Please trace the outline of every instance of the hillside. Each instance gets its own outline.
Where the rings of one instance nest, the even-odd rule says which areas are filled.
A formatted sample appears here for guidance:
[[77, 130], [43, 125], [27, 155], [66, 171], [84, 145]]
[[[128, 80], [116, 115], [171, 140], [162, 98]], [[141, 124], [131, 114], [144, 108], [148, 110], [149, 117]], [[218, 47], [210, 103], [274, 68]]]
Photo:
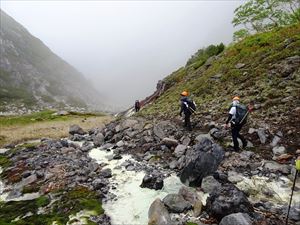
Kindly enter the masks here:
[[288, 145], [299, 148], [300, 126], [300, 23], [292, 26], [278, 29], [269, 32], [256, 34], [229, 46], [219, 55], [211, 57], [205, 62], [196, 62], [179, 69], [164, 79], [166, 89], [163, 94], [150, 104], [147, 105], [139, 114], [146, 117], [176, 118], [178, 116], [180, 93], [184, 90], [188, 90], [198, 106], [198, 112], [194, 119], [197, 124], [204, 124], [205, 122], [216, 121], [223, 124], [227, 115], [227, 110], [231, 102], [232, 96], [237, 95], [241, 96], [243, 103], [247, 104], [251, 101], [255, 101], [255, 110], [251, 116], [251, 126], [256, 128], [261, 127], [266, 129], [273, 134], [279, 130], [284, 133]]
[[0, 64], [0, 111], [8, 111], [19, 108], [44, 108], [55, 107], [60, 108], [69, 107], [90, 107], [103, 110], [104, 106], [98, 99], [100, 99], [99, 95], [89, 82], [85, 79], [83, 75], [70, 65], [55, 54], [41, 41], [30, 34], [25, 28], [4, 12], [1, 11], [0, 46], [0, 51], [1, 55]]

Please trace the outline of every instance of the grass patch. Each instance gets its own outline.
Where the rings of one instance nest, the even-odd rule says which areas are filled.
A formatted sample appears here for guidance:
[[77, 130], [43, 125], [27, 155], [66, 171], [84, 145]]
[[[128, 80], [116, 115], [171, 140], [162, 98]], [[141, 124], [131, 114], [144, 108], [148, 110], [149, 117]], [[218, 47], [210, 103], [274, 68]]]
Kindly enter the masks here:
[[11, 161], [5, 156], [4, 155], [0, 155], [0, 167], [2, 167], [2, 169], [9, 167], [11, 165]]
[[[84, 187], [78, 187], [74, 189], [67, 192], [61, 192], [60, 194], [61, 196], [49, 207], [50, 199], [46, 196], [42, 196], [34, 200], [27, 201], [7, 202], [0, 202], [0, 224], [7, 225], [5, 224], [18, 225], [50, 225], [55, 221], [59, 224], [66, 224], [69, 220], [69, 216], [78, 212], [82, 210], [87, 210], [94, 211], [96, 216], [105, 213], [102, 207], [101, 200], [95, 192], [91, 191]], [[37, 214], [38, 208], [47, 206], [46, 214]], [[30, 211], [33, 215], [23, 218]], [[87, 219], [87, 224], [95, 224]], [[21, 218], [17, 221], [11, 222], [17, 218]]]

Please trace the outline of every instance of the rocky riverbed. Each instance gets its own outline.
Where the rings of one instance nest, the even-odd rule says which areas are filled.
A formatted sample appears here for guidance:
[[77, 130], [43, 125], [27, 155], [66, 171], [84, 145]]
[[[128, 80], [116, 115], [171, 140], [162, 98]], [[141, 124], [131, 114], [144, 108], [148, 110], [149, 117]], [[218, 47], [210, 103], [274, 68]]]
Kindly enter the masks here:
[[[285, 219], [292, 183], [295, 173], [293, 166], [296, 152], [287, 154], [285, 146], [281, 146], [282, 135], [278, 132], [273, 136], [268, 135], [268, 141], [263, 139], [267, 132], [263, 132], [258, 128], [249, 129], [249, 135], [253, 144], [249, 142], [246, 150], [233, 153], [228, 133], [215, 123], [206, 124], [206, 129], [197, 129], [192, 132], [187, 132], [171, 121], [159, 121], [134, 118], [115, 121], [103, 127], [86, 131], [75, 125], [70, 128], [70, 138], [58, 140], [43, 139], [38, 142], [8, 147], [0, 151], [0, 160], [2, 169], [0, 187], [0, 222], [4, 224], [50, 224], [55, 221], [59, 224], [85, 224], [89, 223], [100, 224], [168, 224], [172, 225], [187, 224], [282, 224]], [[292, 203], [289, 224], [300, 224], [300, 179], [298, 178]], [[264, 157], [265, 152], [259, 153], [260, 149], [268, 150], [273, 159]], [[266, 143], [255, 146], [260, 140]]]

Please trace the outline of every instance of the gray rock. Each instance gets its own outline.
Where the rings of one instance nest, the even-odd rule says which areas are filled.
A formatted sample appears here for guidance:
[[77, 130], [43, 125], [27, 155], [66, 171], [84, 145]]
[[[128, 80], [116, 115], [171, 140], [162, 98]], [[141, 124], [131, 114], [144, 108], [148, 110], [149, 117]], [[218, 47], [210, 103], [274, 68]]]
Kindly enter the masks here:
[[240, 154], [240, 156], [241, 160], [246, 161], [250, 160], [250, 159], [254, 154], [255, 156], [255, 153], [251, 151], [242, 151]]
[[188, 146], [190, 144], [191, 140], [189, 137], [183, 136], [181, 139], [181, 143], [184, 145]]
[[108, 168], [106, 169], [101, 170], [100, 175], [101, 176], [105, 178], [111, 178], [112, 176], [112, 170]]
[[277, 147], [273, 147], [272, 150], [273, 154], [276, 156], [278, 156], [286, 153], [286, 148], [283, 146], [275, 146]]
[[214, 217], [215, 218], [220, 221], [222, 218], [228, 215], [241, 212], [244, 213], [252, 213], [254, 210], [251, 204], [244, 193], [234, 186], [235, 185], [229, 184], [223, 184], [219, 189], [215, 189], [210, 195], [207, 199], [206, 204], [206, 211], [209, 215]]
[[180, 195], [193, 206], [194, 216], [197, 217], [201, 214], [202, 210], [202, 203], [201, 198], [194, 189], [184, 186], [179, 190], [179, 192], [178, 194]]
[[93, 142], [96, 147], [100, 147], [104, 142], [105, 137], [104, 136], [102, 133], [98, 133], [93, 139]]
[[169, 167], [170, 169], [174, 169], [177, 168], [178, 163], [177, 162], [175, 159], [174, 162], [173, 160], [170, 164], [169, 162]]
[[167, 207], [170, 212], [177, 213], [181, 213], [192, 208], [192, 207], [191, 203], [190, 203], [184, 199], [182, 195], [176, 194], [168, 194], [163, 200], [163, 202]]
[[226, 135], [226, 131], [218, 129], [219, 128], [212, 128], [209, 133], [210, 133], [210, 134], [214, 139], [219, 140], [225, 137]]
[[194, 139], [198, 142], [201, 142], [203, 140], [207, 139], [207, 138], [212, 140], [212, 138], [210, 134], [200, 134]]
[[251, 134], [255, 133], [257, 130], [253, 128], [249, 128], [249, 129], [248, 133]]
[[245, 213], [235, 213], [227, 216], [222, 219], [219, 225], [252, 225], [252, 223], [251, 219], [249, 215]]
[[173, 223], [171, 220], [170, 214], [162, 202], [158, 197], [151, 205], [148, 212], [148, 225], [173, 225]]
[[107, 182], [101, 179], [96, 179], [92, 182], [92, 186], [93, 186], [95, 190], [100, 189], [106, 186], [107, 186]]
[[242, 63], [237, 63], [235, 66], [236, 69], [240, 69], [244, 67], [246, 65]]
[[211, 193], [212, 191], [221, 187], [221, 184], [212, 176], [208, 176], [204, 178], [203, 178], [202, 182], [201, 187], [205, 193]]
[[131, 119], [127, 119], [121, 123], [122, 130], [123, 129], [131, 128], [134, 127], [137, 123], [138, 125], [138, 121], [136, 120]]
[[228, 180], [233, 183], [236, 184], [244, 180], [243, 176], [234, 171], [229, 171], [228, 174]]
[[185, 154], [187, 147], [188, 146], [180, 144], [175, 148], [174, 153], [177, 158], [179, 158], [183, 155]]
[[261, 128], [260, 127], [257, 131], [257, 133], [259, 137], [261, 143], [264, 144], [266, 143], [267, 137], [265, 131], [265, 129]]
[[77, 125], [71, 125], [69, 128], [69, 134], [73, 135], [76, 134], [83, 135], [87, 133], [79, 126]]
[[277, 146], [281, 139], [281, 137], [280, 137], [276, 135], [275, 135], [270, 145], [272, 146], [270, 147], [274, 147]]
[[290, 172], [290, 167], [287, 165], [280, 164], [276, 162], [272, 161], [267, 161], [264, 166], [264, 168], [273, 173], [280, 172], [283, 174], [289, 174]]
[[178, 145], [178, 141], [176, 139], [168, 138], [163, 138], [162, 143], [169, 147], [176, 147]]
[[193, 149], [193, 150], [186, 154], [186, 161], [185, 166], [180, 175], [180, 180], [187, 185], [194, 186], [200, 186], [203, 178], [211, 174], [216, 171], [224, 156], [224, 152], [222, 147], [215, 143], [211, 140], [207, 138], [203, 138]]
[[141, 183], [140, 187], [144, 188], [155, 189], [153, 190], [158, 190], [162, 189], [164, 184], [163, 179], [160, 175], [160, 174], [153, 173], [151, 174], [146, 174], [143, 179], [142, 184]]

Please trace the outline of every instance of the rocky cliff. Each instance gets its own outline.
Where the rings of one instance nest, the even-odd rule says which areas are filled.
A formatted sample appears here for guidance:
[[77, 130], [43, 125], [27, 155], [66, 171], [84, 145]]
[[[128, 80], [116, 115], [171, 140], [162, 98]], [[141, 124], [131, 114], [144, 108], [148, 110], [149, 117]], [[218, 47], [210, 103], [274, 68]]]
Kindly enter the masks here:
[[31, 35], [25, 28], [4, 12], [1, 10], [0, 45], [0, 95], [1, 111], [5, 111], [9, 110], [14, 106], [27, 108], [72, 107], [91, 107], [99, 109], [103, 109], [104, 107], [99, 100], [100, 96], [90, 83], [85, 79], [83, 75], [70, 65], [55, 54], [41, 41], [37, 38]]

